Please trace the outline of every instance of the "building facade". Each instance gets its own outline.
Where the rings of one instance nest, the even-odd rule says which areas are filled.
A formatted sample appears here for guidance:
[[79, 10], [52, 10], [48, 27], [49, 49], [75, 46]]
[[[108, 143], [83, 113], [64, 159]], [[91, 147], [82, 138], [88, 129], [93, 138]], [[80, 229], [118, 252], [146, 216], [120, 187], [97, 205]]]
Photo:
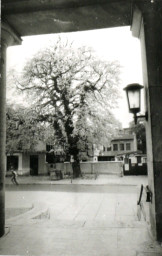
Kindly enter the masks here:
[[11, 173], [11, 165], [18, 173], [18, 175], [43, 175], [47, 174], [46, 155], [46, 144], [40, 141], [35, 147], [33, 151], [25, 151], [19, 150], [15, 151], [11, 156], [11, 154], [7, 154], [6, 159], [6, 175], [10, 175]]
[[[101, 161], [111, 161], [118, 160], [123, 160], [122, 155], [123, 153], [123, 155], [127, 153], [137, 151], [137, 144], [136, 135], [134, 134], [132, 135], [128, 134], [124, 134], [117, 137], [115, 137], [111, 140], [111, 144], [109, 145], [104, 145], [102, 150], [100, 151], [100, 155], [98, 156], [98, 160]], [[119, 159], [118, 155], [121, 155], [120, 159]]]

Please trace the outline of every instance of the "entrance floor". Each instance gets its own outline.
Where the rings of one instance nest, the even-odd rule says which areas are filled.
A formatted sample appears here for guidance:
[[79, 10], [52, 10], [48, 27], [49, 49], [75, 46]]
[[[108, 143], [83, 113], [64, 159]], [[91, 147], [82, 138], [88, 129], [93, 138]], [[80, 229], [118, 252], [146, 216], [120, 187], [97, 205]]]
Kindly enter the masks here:
[[[44, 184], [37, 186], [37, 190], [33, 185], [21, 185], [11, 191], [11, 188], [6, 191], [6, 212], [12, 211], [6, 217], [6, 235], [0, 239], [0, 255], [42, 255], [65, 256], [136, 256], [162, 256], [162, 249], [160, 245], [152, 239], [148, 224], [144, 221], [138, 221], [137, 216], [137, 187], [134, 185], [79, 185], [62, 185], [59, 187], [51, 184], [50, 189], [43, 189]], [[17, 215], [15, 212], [21, 209], [21, 214]]]

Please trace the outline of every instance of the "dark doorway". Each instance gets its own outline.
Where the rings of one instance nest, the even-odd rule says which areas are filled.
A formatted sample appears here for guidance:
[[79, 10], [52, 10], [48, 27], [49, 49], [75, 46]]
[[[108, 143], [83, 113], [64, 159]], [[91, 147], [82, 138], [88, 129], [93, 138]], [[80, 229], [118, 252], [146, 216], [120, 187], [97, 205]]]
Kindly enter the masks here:
[[31, 155], [30, 158], [30, 175], [34, 176], [38, 175], [38, 155]]
[[13, 170], [18, 170], [18, 156], [7, 156], [7, 171], [10, 171], [11, 170], [11, 166], [15, 169]]

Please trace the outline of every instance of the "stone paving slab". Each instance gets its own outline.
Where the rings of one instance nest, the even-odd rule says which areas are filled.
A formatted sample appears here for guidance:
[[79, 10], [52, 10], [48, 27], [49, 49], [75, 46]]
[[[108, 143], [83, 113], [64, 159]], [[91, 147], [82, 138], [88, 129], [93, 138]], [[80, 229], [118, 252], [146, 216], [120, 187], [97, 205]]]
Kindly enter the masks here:
[[25, 223], [29, 222], [34, 219], [43, 219], [43, 216], [47, 216], [48, 219], [48, 209], [44, 207], [42, 208], [41, 206], [37, 206], [35, 207], [34, 207], [28, 211], [27, 211], [23, 214], [18, 215], [13, 217], [6, 220], [7, 225], [21, 225]]
[[120, 229], [116, 228], [112, 228], [104, 229], [100, 228], [96, 229], [94, 228], [88, 229], [85, 227], [57, 227], [47, 224], [47, 221], [43, 222], [39, 222], [27, 225], [15, 226], [10, 227], [10, 233], [5, 237], [0, 239], [0, 255], [51, 255], [58, 256], [62, 255], [75, 256], [81, 255], [86, 256], [108, 256], [106, 255], [115, 256], [126, 256], [124, 255], [133, 256], [144, 256], [146, 253], [146, 256], [158, 256], [162, 254], [159, 249], [155, 243], [153, 248], [152, 241], [147, 234], [147, 229], [130, 229], [124, 228]]
[[13, 217], [18, 216], [24, 213], [29, 211], [31, 209], [29, 208], [24, 208], [26, 207], [20, 208], [21, 207], [17, 208], [6, 208], [5, 211], [5, 218], [8, 219]]

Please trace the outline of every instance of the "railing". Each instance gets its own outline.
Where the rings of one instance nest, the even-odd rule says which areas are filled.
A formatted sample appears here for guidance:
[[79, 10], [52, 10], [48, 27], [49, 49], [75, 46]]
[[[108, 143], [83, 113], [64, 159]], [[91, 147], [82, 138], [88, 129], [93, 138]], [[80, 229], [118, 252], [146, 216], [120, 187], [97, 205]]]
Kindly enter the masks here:
[[[148, 184], [145, 188], [146, 196], [146, 202], [148, 202], [152, 203], [152, 192], [150, 190]], [[140, 205], [142, 199], [143, 191], [144, 187], [142, 183], [140, 191], [139, 199], [137, 203], [137, 205]]]
[[[153, 196], [151, 191], [148, 185], [145, 188], [142, 184], [141, 187], [138, 201], [137, 202], [137, 214], [138, 220], [141, 220], [143, 216], [143, 219], [149, 223], [150, 222], [149, 205], [148, 203], [152, 203]], [[145, 192], [144, 196], [143, 197], [143, 192]]]
[[139, 199], [137, 203], [137, 205], [140, 205], [143, 193], [143, 184], [141, 184], [140, 195], [139, 194]]

